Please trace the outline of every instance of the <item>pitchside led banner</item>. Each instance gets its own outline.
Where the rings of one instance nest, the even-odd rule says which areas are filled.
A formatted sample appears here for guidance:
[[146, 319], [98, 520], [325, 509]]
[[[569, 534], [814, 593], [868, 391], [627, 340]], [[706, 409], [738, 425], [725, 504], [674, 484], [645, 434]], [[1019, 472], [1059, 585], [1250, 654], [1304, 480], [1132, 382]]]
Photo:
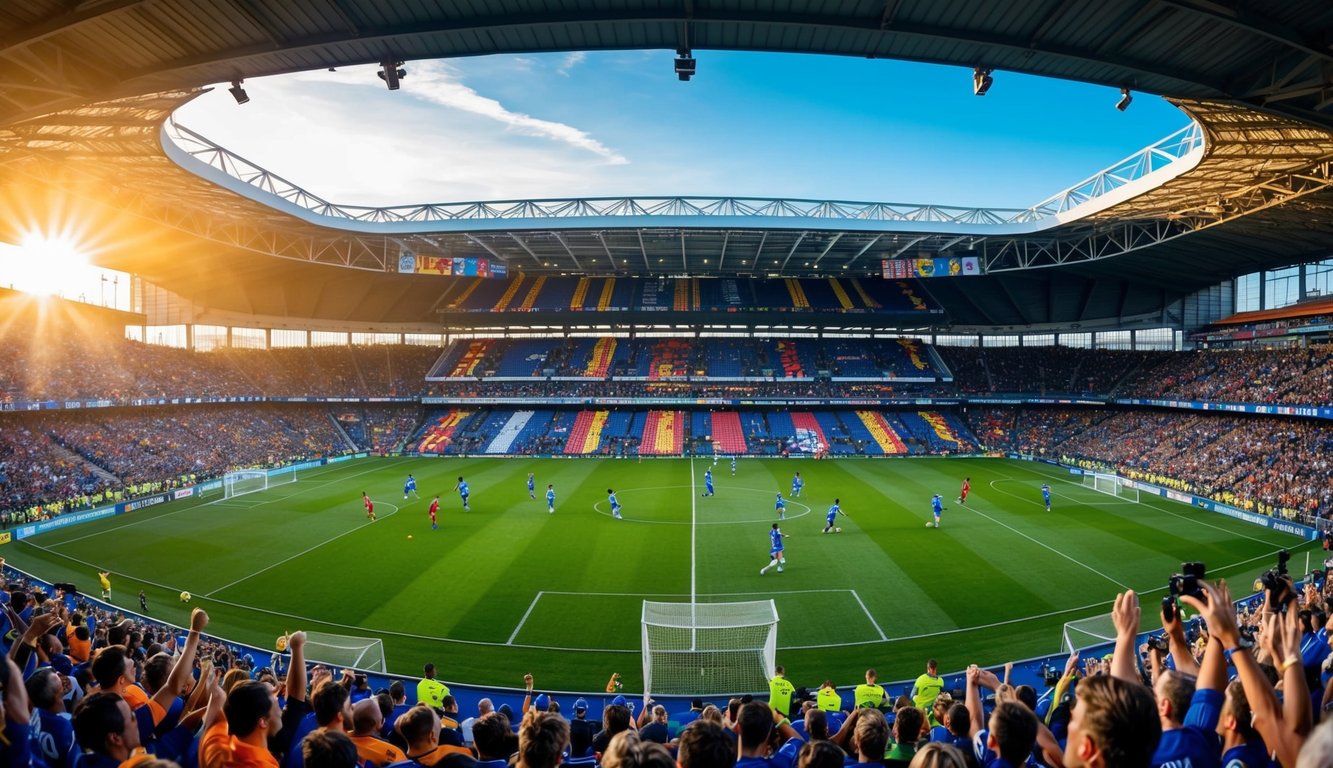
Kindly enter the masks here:
[[398, 268], [399, 273], [428, 274], [447, 276], [507, 278], [507, 265], [502, 262], [484, 258], [466, 257], [435, 257], [415, 255], [409, 252], [402, 252], [399, 257]]
[[982, 274], [979, 257], [937, 257], [933, 258], [882, 260], [883, 277], [887, 279], [975, 276]]

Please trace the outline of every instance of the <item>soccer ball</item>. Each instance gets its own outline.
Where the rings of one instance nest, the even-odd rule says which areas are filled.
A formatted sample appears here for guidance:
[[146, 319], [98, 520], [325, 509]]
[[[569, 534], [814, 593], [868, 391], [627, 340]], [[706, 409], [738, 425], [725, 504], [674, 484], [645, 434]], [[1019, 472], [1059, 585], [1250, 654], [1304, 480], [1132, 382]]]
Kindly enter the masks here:
[[933, 527], [934, 523], [932, 521], [928, 521], [925, 523], [925, 527]]
[[843, 531], [842, 530], [840, 527], [836, 527], [838, 528], [835, 528], [835, 533], [839, 533]]
[[183, 603], [189, 603], [192, 598], [191, 594], [187, 591], [182, 591], [179, 596], [180, 601]]
[[412, 534], [408, 534], [407, 537], [407, 539], [412, 539], [413, 537], [413, 535]]

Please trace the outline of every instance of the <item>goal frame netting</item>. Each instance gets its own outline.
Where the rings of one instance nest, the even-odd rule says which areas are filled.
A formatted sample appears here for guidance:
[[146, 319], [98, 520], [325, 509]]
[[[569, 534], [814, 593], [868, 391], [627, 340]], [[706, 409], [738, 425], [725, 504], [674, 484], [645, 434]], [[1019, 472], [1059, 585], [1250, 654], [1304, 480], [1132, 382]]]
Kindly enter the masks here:
[[1135, 503], [1139, 503], [1139, 493], [1138, 488], [1124, 478], [1114, 474], [1095, 472], [1084, 472], [1083, 477], [1083, 485], [1101, 493]]
[[1112, 617], [1110, 613], [1064, 623], [1062, 630], [1062, 650], [1067, 653], [1096, 648], [1106, 645], [1113, 646], [1117, 638], [1117, 631]]
[[224, 499], [229, 499], [266, 490], [269, 488], [268, 471], [261, 469], [250, 469], [227, 472], [223, 478]]
[[268, 483], [269, 487], [287, 484], [296, 482], [296, 478], [295, 465], [290, 464], [285, 466], [269, 470], [268, 473]]
[[383, 643], [379, 638], [306, 631], [305, 655], [308, 660], [338, 667], [348, 667], [370, 672], [387, 672]]
[[668, 695], [715, 695], [751, 693], [764, 690], [774, 673], [777, 643], [778, 614], [774, 600], [708, 603], [679, 603], [644, 601], [641, 622], [644, 693]]

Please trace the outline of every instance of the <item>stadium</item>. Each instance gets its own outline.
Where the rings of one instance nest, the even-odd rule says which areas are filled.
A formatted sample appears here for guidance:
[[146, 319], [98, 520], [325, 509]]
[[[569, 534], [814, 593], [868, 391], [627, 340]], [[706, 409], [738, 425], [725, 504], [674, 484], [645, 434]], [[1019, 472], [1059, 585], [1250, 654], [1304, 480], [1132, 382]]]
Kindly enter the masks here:
[[[826, 680], [854, 713], [867, 667], [878, 670], [888, 721], [914, 722], [892, 698], [921, 691], [926, 659], [938, 660], [939, 682], [983, 727], [972, 664], [1032, 688], [1054, 710], [1068, 654], [1153, 667], [1163, 601], [1199, 615], [1177, 598], [1194, 562], [1228, 583], [1237, 606], [1191, 619], [1170, 647], [1175, 668], [1211, 669], [1230, 621], [1248, 633], [1289, 576], [1302, 640], [1284, 654], [1278, 617], [1253, 651], [1291, 699], [1308, 693], [1314, 710], [1269, 719], [1251, 739], [1289, 765], [1329, 695], [1326, 586], [1333, 508], [1333, 11], [1324, 3], [1087, 2], [823, 3], [377, 3], [364, 0], [127, 0], [80, 4], [43, 0], [0, 14], [0, 242], [18, 246], [47, 225], [79, 231], [128, 299], [108, 306], [0, 288], [0, 538], [17, 670], [30, 680], [48, 665], [92, 693], [96, 662], [72, 656], [84, 620], [94, 653], [121, 646], [141, 661], [164, 649], [199, 678], [190, 626], [207, 610], [202, 658], [260, 680], [262, 666], [304, 704], [307, 661], [349, 671], [347, 697], [404, 680], [413, 704], [422, 667], [438, 668], [467, 718], [483, 699], [512, 706], [516, 729], [533, 692], [598, 713], [620, 692], [663, 701], [674, 732], [691, 702], [767, 692], [779, 668], [811, 696]], [[1122, 113], [1136, 96], [1166, 98], [1190, 124], [1026, 209], [825, 199], [680, 195], [482, 200], [371, 206], [323, 197], [179, 119], [181, 109], [218, 88], [243, 108], [260, 77], [372, 65], [387, 89], [411, 88], [414, 63], [483, 55], [645, 50], [682, 82], [706, 74], [710, 50], [904, 60], [964, 68], [978, 97], [1012, 73], [1119, 88]], [[1257, 714], [1274, 694], [1232, 656], [1225, 657]], [[157, 732], [144, 745], [184, 766], [206, 762]], [[1113, 611], [1130, 590], [1142, 600], [1142, 623], [1127, 631]], [[32, 248], [23, 258], [58, 269], [55, 251]]]

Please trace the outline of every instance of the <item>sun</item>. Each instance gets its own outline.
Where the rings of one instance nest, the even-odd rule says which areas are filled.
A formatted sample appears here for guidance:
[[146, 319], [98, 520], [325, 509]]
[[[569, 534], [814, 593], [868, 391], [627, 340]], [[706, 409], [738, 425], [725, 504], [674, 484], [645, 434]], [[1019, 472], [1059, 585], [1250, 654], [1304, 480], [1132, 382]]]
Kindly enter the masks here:
[[29, 233], [23, 237], [20, 246], [4, 246], [0, 251], [0, 285], [38, 296], [52, 296], [71, 289], [73, 285], [71, 280], [87, 266], [88, 260], [71, 239], [60, 237], [51, 237], [37, 233]]

